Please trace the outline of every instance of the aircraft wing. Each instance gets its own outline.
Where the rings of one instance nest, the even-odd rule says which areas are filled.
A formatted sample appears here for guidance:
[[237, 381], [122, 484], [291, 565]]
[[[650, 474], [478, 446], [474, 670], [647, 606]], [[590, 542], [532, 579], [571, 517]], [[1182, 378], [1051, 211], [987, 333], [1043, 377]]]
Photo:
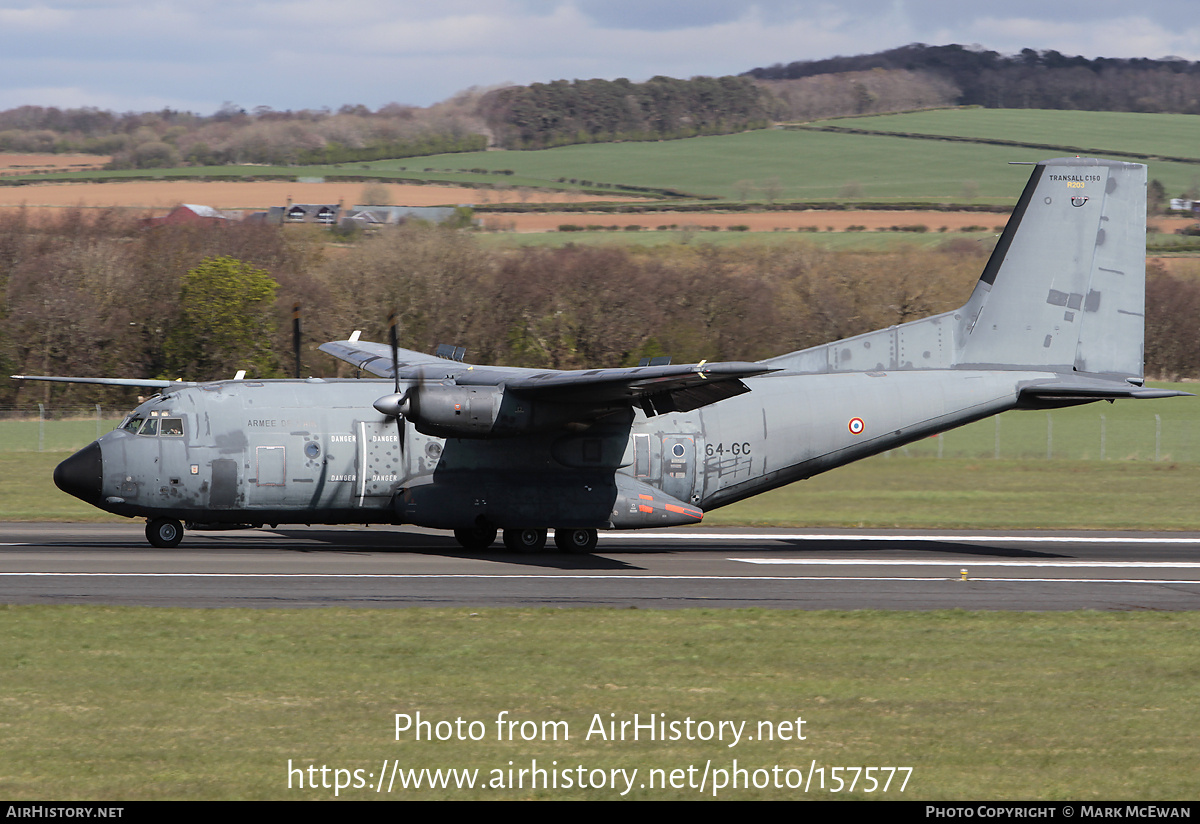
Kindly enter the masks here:
[[[471, 365], [405, 349], [397, 349], [399, 379], [436, 381], [449, 379], [462, 386], [503, 386], [515, 395], [552, 402], [604, 408], [623, 405], [640, 405], [649, 415], [688, 411], [750, 391], [741, 379], [779, 370], [750, 362], [725, 362], [564, 371]], [[347, 340], [323, 344], [319, 349], [364, 371], [385, 378], [393, 378], [391, 352], [387, 344]]]
[[163, 388], [178, 386], [191, 385], [190, 383], [157, 379], [90, 378], [81, 377], [38, 376], [20, 375], [11, 375], [11, 379], [71, 383], [132, 387]]
[[[323, 343], [318, 349], [352, 365], [357, 369], [382, 377], [393, 378], [391, 351], [387, 344], [353, 340]], [[401, 377], [417, 377], [414, 368], [427, 365], [432, 366], [440, 365], [450, 367], [462, 366], [462, 364], [432, 355], [405, 349], [397, 349], [397, 360]]]
[[506, 388], [520, 396], [550, 400], [557, 402], [602, 405], [623, 404], [640, 404], [648, 415], [688, 411], [750, 391], [741, 379], [778, 371], [760, 364], [744, 362], [723, 362], [588, 370], [554, 371], [518, 376], [505, 381]]

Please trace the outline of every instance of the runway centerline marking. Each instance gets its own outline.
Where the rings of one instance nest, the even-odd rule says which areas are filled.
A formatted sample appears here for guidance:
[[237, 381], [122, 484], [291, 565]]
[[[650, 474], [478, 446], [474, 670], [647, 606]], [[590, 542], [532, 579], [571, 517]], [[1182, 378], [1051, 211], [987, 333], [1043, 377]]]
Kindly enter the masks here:
[[[636, 574], [616, 575], [585, 575], [581, 574], [557, 575], [518, 573], [505, 574], [437, 573], [140, 573], [128, 572], [115, 573], [97, 572], [0, 572], [0, 578], [209, 578], [232, 579], [315, 579], [450, 580], [473, 579], [501, 580], [508, 579], [549, 581], [558, 580], [576, 580], [585, 581], [608, 580], [631, 582], [672, 581], [753, 582], [775, 581], [780, 582], [831, 581], [864, 582], [957, 582], [965, 580], [955, 576], [765, 576], [643, 575]], [[966, 582], [1125, 584], [1200, 584], [1198, 579], [1108, 579], [1086, 578], [1011, 578], [988, 576], [967, 577]]]
[[1200, 545], [1200, 538], [1165, 537], [1043, 536], [1038, 535], [1012, 536], [996, 534], [988, 535], [956, 535], [948, 534], [926, 535], [902, 534], [879, 534], [863, 535], [847, 533], [839, 534], [780, 533], [700, 533], [692, 534], [683, 532], [665, 533], [606, 532], [601, 535], [602, 540], [705, 541], [719, 540], [780, 541], [892, 542], [901, 541], [1015, 543], [1066, 543], [1171, 544]]
[[1200, 569], [1200, 562], [1115, 561], [1109, 562], [1079, 561], [999, 560], [965, 558], [954, 560], [928, 559], [791, 559], [766, 558], [729, 558], [730, 561], [759, 565], [838, 566], [935, 566], [968, 567], [1005, 566], [1010, 567], [1093, 568], [1100, 569], [1111, 568], [1115, 569], [1132, 568], [1157, 569], [1175, 568], [1188, 569]]

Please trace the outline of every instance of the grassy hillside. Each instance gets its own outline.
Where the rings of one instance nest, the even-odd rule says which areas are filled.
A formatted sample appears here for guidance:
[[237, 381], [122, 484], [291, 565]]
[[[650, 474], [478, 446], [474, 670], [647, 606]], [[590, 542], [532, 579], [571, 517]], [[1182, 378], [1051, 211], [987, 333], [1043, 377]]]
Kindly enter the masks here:
[[[872, 201], [1013, 204], [1020, 191], [1026, 172], [1007, 166], [1012, 161], [1034, 162], [1057, 154], [1050, 150], [869, 135], [775, 129], [732, 135], [663, 141], [578, 145], [538, 151], [487, 151], [313, 167], [243, 166], [78, 174], [73, 178], [97, 180], [134, 177], [213, 176], [353, 177], [416, 180], [477, 186], [525, 186], [590, 189], [597, 183], [672, 189], [701, 196], [734, 199], [839, 202]], [[1200, 157], [1196, 116], [1055, 111], [965, 109], [829, 121], [847, 127], [1062, 145], [1064, 154], [1080, 146], [1158, 156]], [[1181, 192], [1200, 181], [1200, 165], [1150, 161], [1150, 178], [1161, 180], [1169, 193]], [[64, 176], [43, 174], [36, 179], [50, 181]]]
[[599, 144], [567, 147], [536, 152], [497, 152], [425, 158], [432, 167], [451, 161], [482, 168], [508, 168], [525, 178], [571, 178], [677, 189], [703, 195], [740, 200], [739, 181], [749, 181], [761, 188], [751, 199], [763, 199], [762, 187], [772, 180], [778, 180], [777, 201], [831, 201], [854, 200], [965, 202], [964, 183], [973, 181], [980, 202], [1015, 203], [1025, 176], [1005, 165], [1010, 160], [1038, 160], [1045, 154], [1028, 151], [1014, 159], [1012, 149], [964, 144], [942, 144], [886, 137], [771, 130], [734, 135], [652, 143]]
[[888, 132], [898, 132], [1071, 146], [1098, 152], [1128, 152], [1151, 156], [1200, 158], [1200, 116], [1179, 114], [1146, 114], [1138, 113], [972, 108], [829, 120], [828, 125]]

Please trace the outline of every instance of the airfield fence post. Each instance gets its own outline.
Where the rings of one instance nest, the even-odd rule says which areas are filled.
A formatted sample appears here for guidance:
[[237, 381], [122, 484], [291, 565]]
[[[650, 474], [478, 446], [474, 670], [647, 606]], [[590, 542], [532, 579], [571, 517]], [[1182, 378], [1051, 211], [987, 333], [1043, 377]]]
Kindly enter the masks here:
[[1047, 430], [1046, 453], [1046, 457], [1048, 460], [1052, 459], [1052, 447], [1053, 435], [1052, 418], [1051, 413], [1047, 412]]
[[1100, 417], [1100, 460], [1105, 460], [1106, 456], [1106, 420], [1105, 415], [1101, 414]]
[[1156, 413], [1155, 418], [1156, 425], [1155, 430], [1155, 461], [1158, 462], [1161, 458], [1161, 416]]
[[1000, 417], [998, 414], [994, 416], [995, 427], [994, 446], [994, 460], [1000, 460]]
[[101, 436], [101, 421], [102, 413], [100, 404], [95, 404], [96, 433], [96, 439], [98, 440]]
[[938, 433], [936, 437], [938, 438], [937, 445], [937, 458], [939, 459], [943, 458], [944, 433]]
[[39, 452], [43, 452], [44, 442], [45, 416], [44, 411], [44, 405], [40, 402], [38, 403], [39, 411], [39, 424], [38, 447]]

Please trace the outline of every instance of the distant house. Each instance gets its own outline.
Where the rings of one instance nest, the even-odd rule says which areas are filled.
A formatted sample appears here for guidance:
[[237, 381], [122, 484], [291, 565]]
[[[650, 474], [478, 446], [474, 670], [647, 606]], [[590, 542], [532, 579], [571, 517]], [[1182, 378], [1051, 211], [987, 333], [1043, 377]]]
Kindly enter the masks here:
[[440, 223], [455, 216], [456, 209], [452, 207], [423, 207], [356, 205], [346, 210], [341, 220], [342, 225], [356, 225], [366, 227], [401, 224], [412, 219], [422, 220], [434, 223]]
[[341, 216], [342, 204], [296, 204], [289, 201], [285, 207], [271, 207], [267, 214], [267, 222], [283, 224], [302, 223], [313, 223], [329, 226], [337, 225]]
[[141, 220], [141, 225], [146, 228], [165, 225], [206, 224], [210, 225], [224, 223], [229, 219], [227, 215], [209, 206], [190, 204], [182, 204], [175, 207], [167, 214], [163, 216], [149, 218]]

